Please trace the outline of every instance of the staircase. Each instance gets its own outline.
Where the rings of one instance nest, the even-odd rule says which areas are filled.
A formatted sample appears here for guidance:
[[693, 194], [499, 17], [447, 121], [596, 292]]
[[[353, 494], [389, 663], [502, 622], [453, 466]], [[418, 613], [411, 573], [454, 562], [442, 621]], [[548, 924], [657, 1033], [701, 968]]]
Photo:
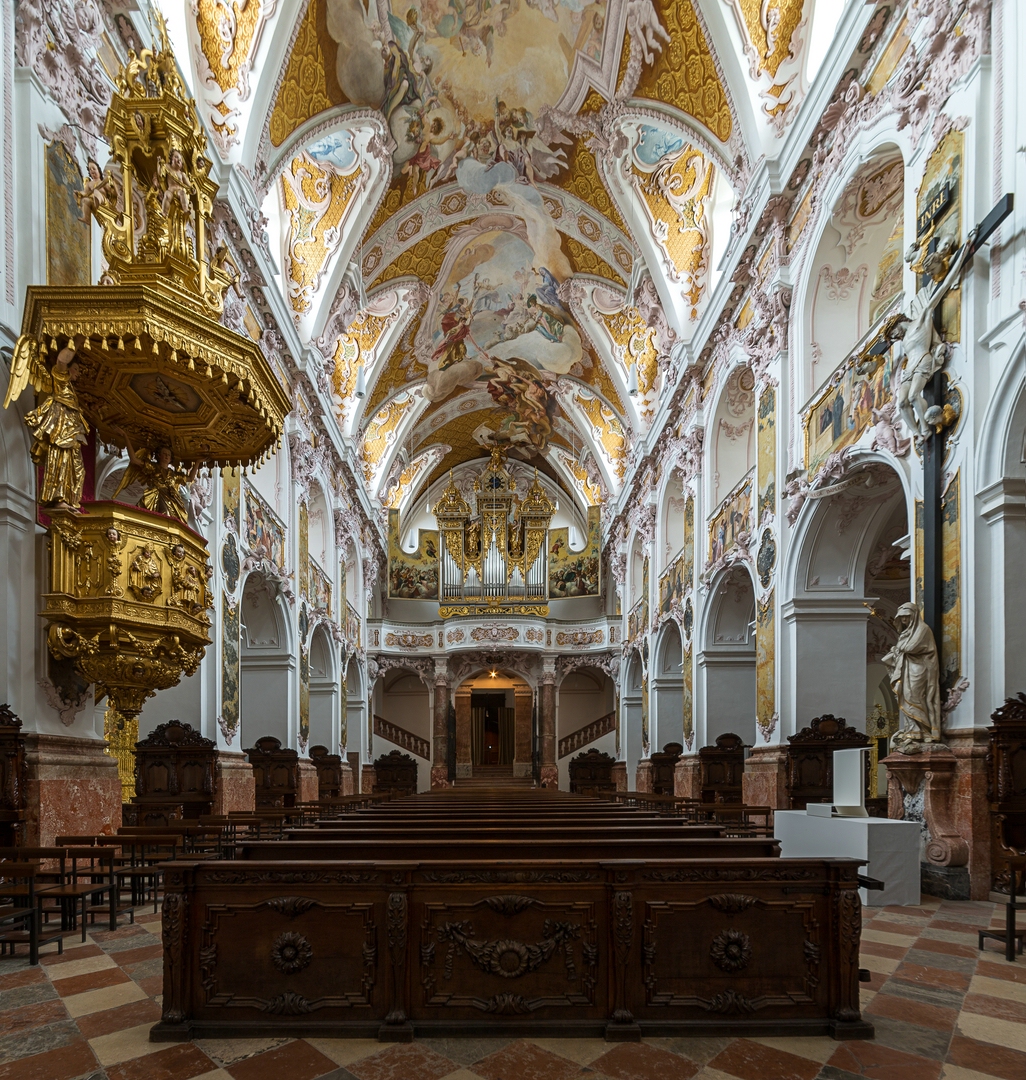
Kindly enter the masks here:
[[535, 785], [532, 777], [513, 777], [513, 765], [474, 765], [473, 770], [473, 776], [469, 778], [458, 778], [455, 782], [455, 787], [460, 790], [474, 789], [478, 790], [511, 788], [518, 789], [530, 789]]

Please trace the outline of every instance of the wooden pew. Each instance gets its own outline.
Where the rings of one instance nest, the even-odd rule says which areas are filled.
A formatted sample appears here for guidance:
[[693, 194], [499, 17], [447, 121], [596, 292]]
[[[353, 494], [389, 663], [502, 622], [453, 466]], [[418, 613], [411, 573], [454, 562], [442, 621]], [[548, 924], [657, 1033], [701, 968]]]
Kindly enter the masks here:
[[[575, 845], [573, 858], [458, 859], [391, 861], [254, 859], [222, 863], [178, 861], [166, 866], [163, 926], [165, 958], [162, 1018], [150, 1035], [156, 1041], [234, 1037], [376, 1037], [387, 1042], [442, 1035], [515, 1038], [526, 1034], [636, 1039], [643, 1036], [796, 1036], [873, 1037], [859, 1013], [858, 953], [860, 930], [857, 860], [734, 858], [592, 860]], [[694, 841], [733, 845], [734, 852], [751, 851], [751, 841]], [[285, 853], [293, 843], [252, 845]]]
[[620, 841], [608, 838], [575, 840], [569, 845], [566, 838], [506, 837], [500, 839], [482, 840], [453, 835], [440, 839], [311, 840], [241, 841], [236, 846], [237, 859], [268, 859], [328, 861], [349, 860], [442, 860], [453, 857], [464, 859], [506, 859], [513, 860], [577, 858], [614, 859], [722, 858], [736, 860], [759, 857], [772, 857], [779, 854], [779, 843], [773, 838], [728, 838], [716, 836], [702, 836], [691, 839], [636, 839]]

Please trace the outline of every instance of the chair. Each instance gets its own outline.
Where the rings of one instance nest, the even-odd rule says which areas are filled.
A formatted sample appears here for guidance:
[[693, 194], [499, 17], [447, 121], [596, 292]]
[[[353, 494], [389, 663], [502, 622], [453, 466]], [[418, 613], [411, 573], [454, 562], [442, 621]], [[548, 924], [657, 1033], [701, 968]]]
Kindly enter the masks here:
[[[41, 917], [35, 887], [35, 879], [38, 869], [36, 863], [11, 861], [0, 862], [0, 956], [5, 955], [9, 945], [13, 957], [16, 944], [28, 944], [30, 965], [37, 965], [39, 946], [56, 941], [58, 945], [58, 954], [63, 954], [63, 935], [59, 933], [43, 936], [41, 932]], [[4, 929], [9, 926], [23, 929]]]
[[101, 912], [109, 915], [109, 930], [116, 930], [118, 913], [129, 909], [119, 906], [118, 888], [114, 870], [114, 852], [102, 847], [66, 848], [62, 882], [44, 889], [42, 896], [59, 902], [62, 909], [62, 929], [74, 929], [79, 916], [81, 916], [81, 941], [86, 942], [87, 914]]
[[1005, 933], [987, 930], [978, 932], [978, 948], [983, 951], [985, 938], [1001, 941], [1005, 946], [1005, 957], [1007, 961], [1014, 962], [1016, 953], [1023, 954], [1026, 931], [1016, 931], [1016, 911], [1026, 910], [1026, 899], [1016, 902], [1017, 891], [1026, 893], [1026, 856], [1014, 855], [1003, 856], [1010, 867], [1010, 889], [1009, 898], [1005, 905], [1006, 915]]
[[[979, 931], [978, 947], [982, 951], [986, 938], [1004, 942], [1006, 960], [1013, 963], [1016, 953], [1023, 954], [1026, 931], [1016, 931], [1016, 911], [1026, 910], [1026, 854], [1021, 849], [1021, 837], [1018, 830], [1018, 822], [1004, 817], [998, 817], [998, 826], [1002, 847], [996, 854], [996, 858], [1007, 865], [1009, 870], [1008, 899], [1005, 905], [1006, 915], [1005, 930], [1003, 934], [995, 931]], [[1022, 899], [1017, 899], [1022, 894]]]
[[847, 724], [845, 718], [825, 714], [812, 719], [810, 726], [789, 737], [786, 753], [786, 789], [789, 810], [804, 810], [809, 803], [830, 802], [833, 797], [833, 754], [835, 750], [870, 746], [868, 736]]
[[127, 887], [130, 891], [132, 907], [145, 903], [148, 895], [152, 892], [154, 914], [158, 909], [159, 892], [163, 882], [162, 863], [174, 860], [183, 846], [183, 839], [180, 834], [148, 833], [99, 838], [103, 846], [120, 846], [122, 854], [120, 865], [115, 867], [114, 874], [118, 884], [119, 891]]
[[374, 793], [389, 792], [401, 796], [417, 794], [417, 763], [414, 758], [394, 749], [389, 754], [381, 756], [374, 761], [375, 776]]
[[737, 804], [743, 803], [743, 781], [745, 744], [738, 735], [728, 732], [717, 737], [713, 745], [702, 747], [699, 751], [699, 763], [701, 799], [703, 803], [719, 802]]

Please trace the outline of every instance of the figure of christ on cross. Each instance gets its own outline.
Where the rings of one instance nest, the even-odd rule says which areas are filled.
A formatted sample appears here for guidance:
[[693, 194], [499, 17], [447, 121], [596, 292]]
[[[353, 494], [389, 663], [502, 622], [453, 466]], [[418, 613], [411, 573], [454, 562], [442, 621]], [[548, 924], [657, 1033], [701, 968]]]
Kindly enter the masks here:
[[[895, 368], [901, 363], [902, 373], [896, 394], [898, 408], [912, 434], [925, 441], [933, 432], [933, 407], [925, 398], [924, 391], [932, 379], [942, 368], [950, 353], [948, 343], [938, 339], [935, 330], [935, 312], [945, 296], [956, 283], [973, 251], [976, 233], [974, 229], [964, 246], [949, 261], [947, 273], [940, 282], [932, 281], [918, 291], [912, 300], [907, 318], [893, 327], [892, 336], [895, 340]], [[924, 266], [928, 272], [949, 253], [939, 250], [925, 257]]]

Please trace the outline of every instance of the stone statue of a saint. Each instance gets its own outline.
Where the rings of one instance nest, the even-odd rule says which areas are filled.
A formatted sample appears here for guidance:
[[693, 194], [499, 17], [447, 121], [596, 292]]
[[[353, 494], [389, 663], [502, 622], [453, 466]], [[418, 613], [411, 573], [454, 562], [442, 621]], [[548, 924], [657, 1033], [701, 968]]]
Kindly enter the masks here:
[[942, 720], [939, 659], [937, 647], [932, 631], [922, 619], [917, 604], [905, 603], [899, 607], [894, 620], [899, 636], [897, 643], [881, 660], [890, 669], [890, 684], [898, 702], [902, 728], [893, 738], [894, 750], [906, 753], [916, 753], [924, 743], [942, 743]]

